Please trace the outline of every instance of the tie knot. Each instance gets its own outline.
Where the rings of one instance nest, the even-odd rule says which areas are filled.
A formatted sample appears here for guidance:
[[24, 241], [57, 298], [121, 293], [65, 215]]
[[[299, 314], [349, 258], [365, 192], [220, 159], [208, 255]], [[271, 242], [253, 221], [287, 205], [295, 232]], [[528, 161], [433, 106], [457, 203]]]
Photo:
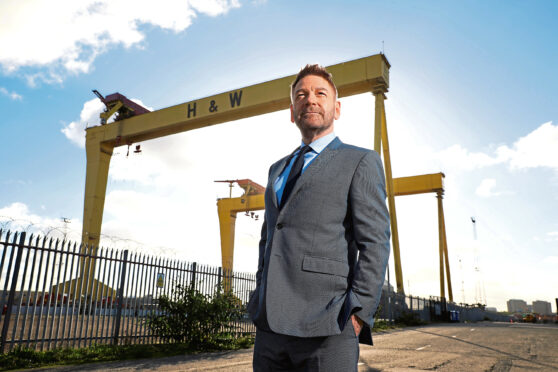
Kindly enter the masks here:
[[308, 152], [313, 150], [312, 149], [309, 145], [305, 145], [300, 151], [300, 156], [302, 156]]

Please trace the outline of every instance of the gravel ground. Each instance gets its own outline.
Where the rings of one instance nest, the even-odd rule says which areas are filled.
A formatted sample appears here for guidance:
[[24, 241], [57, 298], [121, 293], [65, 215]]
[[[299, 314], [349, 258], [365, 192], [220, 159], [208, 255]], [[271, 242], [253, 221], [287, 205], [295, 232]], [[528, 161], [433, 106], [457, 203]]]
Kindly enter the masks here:
[[[361, 345], [360, 349], [359, 372], [382, 371], [489, 371], [493, 372], [508, 371], [558, 371], [558, 326], [552, 325], [496, 323], [483, 322], [467, 324], [443, 324], [409, 328], [374, 335], [375, 346]], [[148, 359], [37, 369], [41, 371], [106, 371], [121, 372], [144, 371], [196, 371], [245, 372], [252, 371], [251, 364], [253, 349], [208, 353], [152, 359]]]

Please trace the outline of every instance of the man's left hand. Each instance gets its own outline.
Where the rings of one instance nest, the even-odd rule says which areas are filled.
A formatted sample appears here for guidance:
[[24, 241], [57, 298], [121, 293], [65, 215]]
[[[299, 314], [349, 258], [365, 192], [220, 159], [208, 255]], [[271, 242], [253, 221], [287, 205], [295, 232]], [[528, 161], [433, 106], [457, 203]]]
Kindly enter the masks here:
[[363, 326], [363, 322], [360, 318], [355, 315], [353, 315], [352, 314], [351, 319], [356, 336], [358, 337], [361, 331]]

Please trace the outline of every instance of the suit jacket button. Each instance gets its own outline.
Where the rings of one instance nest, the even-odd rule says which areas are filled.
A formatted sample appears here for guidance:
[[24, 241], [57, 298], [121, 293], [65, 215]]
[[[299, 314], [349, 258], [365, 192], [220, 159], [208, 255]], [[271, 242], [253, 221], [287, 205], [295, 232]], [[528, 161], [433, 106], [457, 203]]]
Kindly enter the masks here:
[[282, 223], [278, 223], [276, 226], [277, 229], [279, 230], [283, 228], [283, 224]]

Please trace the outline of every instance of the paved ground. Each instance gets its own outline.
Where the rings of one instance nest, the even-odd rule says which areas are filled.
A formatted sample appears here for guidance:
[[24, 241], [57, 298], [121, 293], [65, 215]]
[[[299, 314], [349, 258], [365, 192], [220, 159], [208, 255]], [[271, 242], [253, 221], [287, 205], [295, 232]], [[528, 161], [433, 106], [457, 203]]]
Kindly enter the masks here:
[[[374, 335], [375, 347], [361, 345], [360, 351], [359, 372], [392, 371], [489, 371], [493, 372], [508, 371], [558, 371], [558, 326], [550, 325], [494, 323], [483, 322], [474, 324], [434, 325], [412, 328]], [[186, 356], [84, 365], [78, 367], [74, 366], [46, 369], [40, 371], [108, 371], [119, 372], [146, 371], [194, 371], [247, 372], [251, 370], [252, 349], [238, 351], [201, 354], [196, 356]]]

